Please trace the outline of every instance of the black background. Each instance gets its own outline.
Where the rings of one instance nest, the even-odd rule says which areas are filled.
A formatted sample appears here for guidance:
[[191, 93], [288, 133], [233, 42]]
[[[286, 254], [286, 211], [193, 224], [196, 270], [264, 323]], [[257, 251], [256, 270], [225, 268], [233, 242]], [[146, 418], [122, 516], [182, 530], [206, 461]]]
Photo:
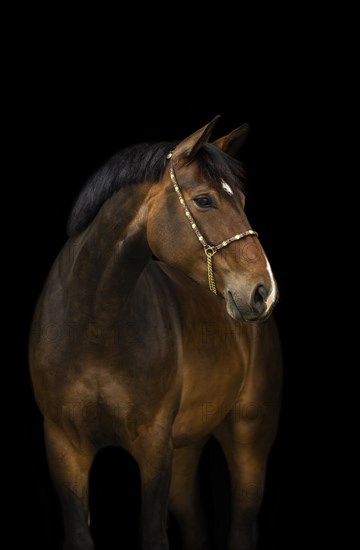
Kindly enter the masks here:
[[[15, 532], [40, 549], [55, 549], [61, 537], [61, 516], [48, 474], [43, 444], [41, 419], [32, 396], [27, 363], [27, 340], [33, 309], [49, 269], [66, 238], [65, 225], [70, 208], [86, 179], [108, 158], [123, 146], [144, 141], [181, 139], [207, 123], [217, 114], [223, 115], [214, 132], [214, 137], [219, 137], [245, 122], [250, 124], [250, 136], [241, 154], [249, 173], [247, 210], [252, 225], [259, 233], [279, 284], [281, 299], [275, 311], [283, 345], [285, 369], [283, 404], [278, 435], [270, 458], [266, 492], [260, 520], [261, 549], [299, 547], [312, 542], [322, 528], [318, 512], [325, 500], [322, 485], [324, 422], [330, 420], [323, 407], [319, 388], [323, 388], [324, 360], [318, 360], [318, 336], [314, 289], [318, 284], [319, 245], [310, 241], [308, 236], [318, 219], [320, 137], [324, 132], [319, 112], [319, 94], [312, 70], [304, 68], [299, 57], [291, 66], [283, 59], [278, 63], [270, 56], [260, 67], [255, 59], [250, 73], [246, 73], [241, 59], [229, 68], [218, 60], [208, 66], [199, 58], [187, 65], [188, 58], [164, 59], [160, 50], [139, 64], [136, 56], [127, 64], [108, 64], [105, 57], [86, 59], [54, 52], [50, 61], [37, 50], [25, 51], [11, 94], [9, 142], [14, 146], [10, 158], [10, 210], [15, 220], [8, 230], [13, 255], [9, 274], [14, 290], [9, 291], [12, 332], [11, 391], [4, 398], [11, 438], [9, 475], [10, 493], [8, 505]], [[124, 453], [116, 450], [102, 452], [95, 465], [91, 485], [94, 529], [100, 549], [132, 548], [140, 499], [136, 466]], [[217, 447], [213, 445], [207, 449], [202, 464], [200, 481], [211, 528], [226, 527], [228, 490], [226, 484], [226, 471]], [[171, 524], [172, 548], [178, 548], [176, 526]], [[212, 497], [209, 487], [210, 481], [215, 490]]]

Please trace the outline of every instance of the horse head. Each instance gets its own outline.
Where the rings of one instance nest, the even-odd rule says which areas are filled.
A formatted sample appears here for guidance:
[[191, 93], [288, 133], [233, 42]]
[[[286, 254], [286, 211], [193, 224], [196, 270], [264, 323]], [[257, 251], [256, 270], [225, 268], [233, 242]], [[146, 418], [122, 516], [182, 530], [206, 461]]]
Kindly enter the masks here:
[[241, 163], [233, 158], [246, 139], [249, 126], [244, 125], [212, 143], [208, 141], [217, 118], [180, 142], [168, 156], [169, 165], [159, 185], [154, 185], [149, 202], [147, 233], [149, 245], [155, 255], [164, 262], [184, 272], [201, 285], [209, 286], [213, 293], [218, 293], [225, 299], [227, 311], [232, 318], [242, 321], [253, 321], [265, 319], [269, 316], [277, 299], [277, 286], [270, 265], [256, 233], [251, 228], [245, 212], [244, 171]]

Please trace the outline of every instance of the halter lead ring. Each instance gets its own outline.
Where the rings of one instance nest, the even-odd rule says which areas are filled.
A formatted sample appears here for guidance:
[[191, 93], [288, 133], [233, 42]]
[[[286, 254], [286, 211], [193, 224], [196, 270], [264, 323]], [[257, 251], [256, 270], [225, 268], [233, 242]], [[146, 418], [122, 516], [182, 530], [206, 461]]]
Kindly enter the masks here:
[[215, 294], [217, 294], [216, 285], [214, 277], [212, 258], [220, 249], [232, 243], [248, 236], [253, 236], [258, 237], [258, 233], [251, 229], [236, 235], [216, 245], [209, 245], [199, 230], [195, 221], [187, 206], [184, 198], [178, 184], [175, 173], [172, 160], [173, 150], [165, 157], [170, 160], [170, 177], [180, 202], [185, 212], [185, 214], [191, 226], [204, 249], [207, 261], [208, 273], [208, 281], [210, 290]]

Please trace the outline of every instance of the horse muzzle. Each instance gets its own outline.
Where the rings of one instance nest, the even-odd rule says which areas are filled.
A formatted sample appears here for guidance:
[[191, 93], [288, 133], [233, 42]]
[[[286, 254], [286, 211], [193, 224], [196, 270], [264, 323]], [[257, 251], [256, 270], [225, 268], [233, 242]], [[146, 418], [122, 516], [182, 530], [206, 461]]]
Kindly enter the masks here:
[[235, 291], [229, 288], [225, 289], [224, 296], [228, 314], [235, 320], [245, 322], [251, 322], [268, 319], [278, 298], [278, 293], [277, 288], [271, 288], [263, 284], [257, 284], [249, 291]]

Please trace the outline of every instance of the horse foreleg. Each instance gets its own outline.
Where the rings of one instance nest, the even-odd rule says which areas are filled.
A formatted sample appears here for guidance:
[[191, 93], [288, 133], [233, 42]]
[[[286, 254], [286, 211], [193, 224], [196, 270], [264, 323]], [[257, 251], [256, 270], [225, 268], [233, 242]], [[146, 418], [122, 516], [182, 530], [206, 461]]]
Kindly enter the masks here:
[[68, 440], [62, 430], [52, 423], [45, 422], [45, 437], [49, 468], [53, 481], [61, 502], [64, 522], [65, 540], [63, 550], [93, 550], [94, 546], [88, 526], [88, 481], [89, 471], [93, 458], [93, 453], [78, 450]]
[[231, 483], [232, 511], [231, 526], [228, 543], [228, 550], [255, 550], [257, 546], [257, 518], [261, 505], [264, 487], [267, 457], [272, 444], [275, 432], [275, 426], [270, 423], [257, 424], [245, 419], [236, 422], [230, 417], [224, 420], [214, 434], [221, 445], [228, 465]]
[[146, 435], [142, 435], [133, 450], [133, 455], [139, 466], [141, 478], [142, 494], [142, 545], [143, 550], [168, 550], [169, 546], [167, 534], [167, 522], [168, 504], [173, 452], [171, 434], [171, 426], [168, 430], [152, 428], [147, 429]]
[[179, 524], [182, 536], [183, 550], [208, 550], [209, 546], [209, 540], [204, 517], [204, 512], [201, 503], [198, 484], [198, 465], [205, 442], [203, 441], [190, 446], [179, 448], [174, 451], [173, 465], [170, 494], [169, 507]]

